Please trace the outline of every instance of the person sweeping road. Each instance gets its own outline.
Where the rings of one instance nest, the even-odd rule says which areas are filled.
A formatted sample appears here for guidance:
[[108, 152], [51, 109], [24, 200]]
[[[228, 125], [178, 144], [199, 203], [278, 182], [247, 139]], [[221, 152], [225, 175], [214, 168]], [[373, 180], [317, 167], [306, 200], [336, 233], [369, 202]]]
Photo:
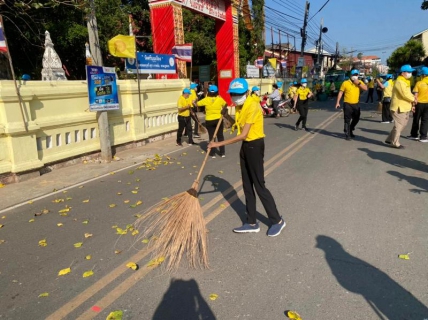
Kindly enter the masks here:
[[248, 84], [246, 80], [241, 78], [236, 78], [230, 84], [228, 91], [235, 106], [242, 107], [238, 121], [238, 125], [241, 129], [239, 134], [233, 138], [219, 142], [210, 142], [207, 148], [214, 148], [223, 146], [242, 141], [240, 153], [240, 163], [243, 188], [246, 200], [247, 222], [240, 226], [232, 230], [237, 233], [252, 233], [259, 232], [260, 228], [256, 218], [256, 192], [260, 199], [272, 224], [266, 234], [271, 237], [278, 236], [286, 225], [279, 213], [274, 199], [272, 195], [265, 185], [264, 174], [264, 153], [265, 145], [264, 141], [263, 116], [260, 106], [252, 97], [248, 95]]

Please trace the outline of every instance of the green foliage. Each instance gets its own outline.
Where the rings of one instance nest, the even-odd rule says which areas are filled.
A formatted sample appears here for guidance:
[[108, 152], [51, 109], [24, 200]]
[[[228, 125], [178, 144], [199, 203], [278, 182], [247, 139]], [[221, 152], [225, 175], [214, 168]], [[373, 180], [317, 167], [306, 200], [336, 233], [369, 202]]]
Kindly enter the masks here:
[[421, 5], [421, 9], [424, 10], [428, 10], [428, 0], [424, 0]]
[[252, 17], [253, 29], [251, 33], [251, 41], [254, 46], [254, 51], [251, 51], [251, 55], [250, 60], [254, 60], [258, 57], [263, 57], [265, 49], [263, 33], [265, 21], [264, 12], [264, 0], [253, 0], [252, 3], [252, 9], [251, 7]]
[[425, 56], [425, 50], [422, 43], [416, 40], [409, 40], [405, 45], [396, 49], [387, 60], [387, 63], [391, 70], [398, 70], [401, 66], [405, 64], [409, 64], [415, 66], [422, 64], [422, 61]]
[[252, 50], [251, 33], [245, 26], [244, 19], [240, 16], [238, 21], [239, 37], [239, 68], [241, 77], [245, 77], [246, 73], [246, 66], [248, 63], [253, 64], [254, 60], [254, 55], [256, 54]]

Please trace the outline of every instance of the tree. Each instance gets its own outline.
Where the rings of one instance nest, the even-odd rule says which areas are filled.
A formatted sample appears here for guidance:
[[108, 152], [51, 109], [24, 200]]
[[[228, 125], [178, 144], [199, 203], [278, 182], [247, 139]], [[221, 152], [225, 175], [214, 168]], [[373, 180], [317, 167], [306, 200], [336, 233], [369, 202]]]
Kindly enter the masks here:
[[251, 7], [253, 29], [251, 32], [251, 42], [254, 47], [254, 49], [250, 51], [251, 53], [250, 60], [253, 61], [258, 57], [263, 57], [265, 51], [264, 30], [265, 26], [264, 5], [264, 0], [253, 0], [252, 3], [252, 9]]
[[424, 10], [428, 10], [428, 0], [424, 0], [421, 5], [421, 9]]
[[409, 40], [405, 45], [396, 49], [387, 60], [387, 63], [391, 70], [398, 70], [401, 66], [405, 64], [409, 64], [415, 66], [422, 64], [422, 61], [425, 56], [425, 50], [422, 43], [416, 40]]

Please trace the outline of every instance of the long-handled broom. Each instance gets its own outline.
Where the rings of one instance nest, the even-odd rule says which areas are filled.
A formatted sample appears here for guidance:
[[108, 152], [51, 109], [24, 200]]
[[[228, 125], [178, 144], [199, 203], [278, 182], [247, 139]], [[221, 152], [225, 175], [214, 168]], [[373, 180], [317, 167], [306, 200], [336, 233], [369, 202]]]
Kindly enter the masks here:
[[[211, 149], [208, 149], [197, 176], [190, 189], [158, 203], [148, 209], [135, 223], [135, 227], [139, 230], [141, 235], [138, 239], [147, 238], [151, 238], [149, 245], [153, 246], [154, 255], [158, 258], [163, 258], [166, 262], [166, 270], [171, 271], [177, 269], [184, 253], [186, 254], [190, 267], [197, 268], [208, 268], [207, 235], [205, 221], [198, 197], [198, 192], [197, 190], [201, 176], [209, 155]], [[217, 125], [212, 141], [215, 139], [223, 118], [221, 117]]]
[[190, 109], [191, 114], [192, 114], [194, 119], [196, 120], [198, 127], [198, 132], [199, 132], [203, 134], [207, 133], [207, 129], [202, 125], [198, 117], [197, 113], [194, 113], [192, 109]]

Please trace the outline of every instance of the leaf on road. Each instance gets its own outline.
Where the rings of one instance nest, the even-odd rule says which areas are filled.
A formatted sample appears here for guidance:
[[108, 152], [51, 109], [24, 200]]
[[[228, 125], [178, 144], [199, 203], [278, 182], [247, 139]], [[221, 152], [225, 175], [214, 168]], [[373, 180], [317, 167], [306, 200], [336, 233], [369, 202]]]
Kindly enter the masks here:
[[106, 319], [107, 320], [122, 320], [123, 315], [123, 311], [119, 310], [114, 311], [110, 312]]
[[82, 276], [83, 276], [83, 278], [89, 277], [93, 275], [95, 273], [91, 270], [84, 272]]
[[67, 197], [66, 200], [67, 201], [72, 200], [72, 198], [71, 197]]
[[138, 234], [140, 232], [138, 230], [134, 230], [134, 232], [133, 230], [131, 234], [134, 236]]
[[38, 243], [39, 246], [43, 247], [47, 246], [47, 244], [46, 239], [42, 239], [44, 240], [40, 240]]
[[152, 260], [148, 262], [147, 267], [152, 267], [159, 266], [165, 259], [164, 257], [160, 257], [158, 258], [152, 259]]
[[221, 170], [217, 172], [221, 174], [223, 173], [225, 173]]
[[86, 199], [81, 202], [85, 203], [88, 203], [90, 200], [91, 199]]
[[287, 312], [287, 316], [289, 319], [298, 320], [302, 320], [300, 315], [295, 311], [291, 311], [291, 310]]
[[66, 275], [67, 274], [71, 272], [71, 268], [67, 268], [63, 269], [58, 272], [58, 276]]
[[2, 216], [1, 219], [5, 219], [6, 217], [7, 216]]
[[92, 235], [94, 234], [86, 233], [85, 232], [84, 237], [87, 238], [94, 236]]
[[138, 264], [137, 264], [133, 262], [128, 262], [126, 265], [126, 267], [133, 269], [133, 270], [137, 270], [139, 268]]
[[116, 228], [116, 234], [123, 235], [127, 234], [127, 231], [129, 230], [125, 229], [125, 230], [121, 228]]
[[141, 242], [145, 244], [149, 243], [149, 239], [143, 239]]
[[218, 297], [218, 295], [216, 294], [210, 294], [209, 299], [215, 301]]
[[58, 211], [60, 213], [66, 213], [70, 211], [71, 207], [67, 207], [63, 209]]
[[130, 202], [130, 200], [124, 200], [125, 205], [126, 204]]
[[135, 214], [134, 217], [139, 218], [143, 215], [140, 214]]
[[141, 180], [139, 179], [134, 180], [137, 182], [138, 182]]
[[84, 186], [82, 185], [77, 188], [84, 188]]
[[0, 183], [0, 188], [2, 188], [6, 186], [2, 183]]
[[119, 254], [123, 251], [119, 250], [115, 250], [114, 252], [115, 254]]
[[0, 244], [6, 243], [5, 242], [5, 240], [0, 240]]
[[137, 194], [139, 192], [135, 190], [130, 191], [134, 194]]
[[29, 202], [28, 200], [28, 204], [32, 204], [33, 202], [33, 200], [30, 200]]
[[137, 206], [142, 204], [143, 202], [140, 200], [139, 199], [136, 203]]
[[77, 242], [79, 243], [75, 243], [74, 246], [76, 248], [80, 248], [83, 244], [83, 242]]
[[109, 207], [112, 208], [116, 207], [116, 204], [110, 204]]
[[57, 224], [58, 227], [62, 227], [63, 225], [63, 223], [57, 223]]
[[35, 219], [31, 219], [27, 222], [31, 222], [30, 223], [35, 221]]
[[89, 222], [89, 220], [87, 219], [83, 221], [82, 220], [82, 224], [88, 224]]
[[400, 257], [398, 258], [405, 260], [409, 260], [410, 258], [409, 254], [401, 254], [397, 256]]
[[85, 258], [87, 260], [91, 260], [92, 256], [91, 258], [91, 255], [86, 255]]
[[122, 195], [122, 192], [117, 192], [117, 195]]
[[40, 298], [41, 297], [48, 297], [49, 295], [49, 293], [48, 292], [45, 292], [40, 294], [39, 295], [38, 297]]
[[59, 199], [52, 200], [53, 203], [58, 203], [66, 201], [65, 200], [61, 198]]
[[2, 224], [0, 224], [0, 228], [3, 228], [5, 226]]
[[128, 172], [129, 175], [130, 173], [130, 175], [134, 173], [135, 172], [131, 170], [131, 171]]

